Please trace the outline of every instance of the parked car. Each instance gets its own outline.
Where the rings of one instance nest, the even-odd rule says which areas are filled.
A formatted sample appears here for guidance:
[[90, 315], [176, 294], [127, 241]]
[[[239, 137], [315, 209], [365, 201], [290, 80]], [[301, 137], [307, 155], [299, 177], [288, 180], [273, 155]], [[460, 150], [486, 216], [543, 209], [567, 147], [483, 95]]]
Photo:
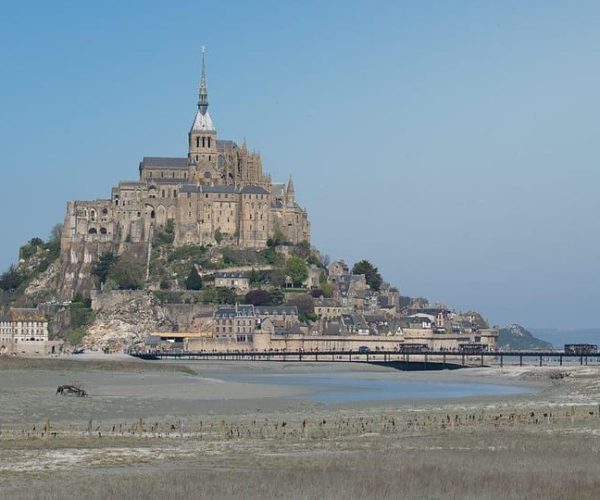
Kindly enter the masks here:
[[371, 352], [371, 349], [367, 346], [361, 346], [358, 348], [358, 352], [362, 354], [367, 354]]

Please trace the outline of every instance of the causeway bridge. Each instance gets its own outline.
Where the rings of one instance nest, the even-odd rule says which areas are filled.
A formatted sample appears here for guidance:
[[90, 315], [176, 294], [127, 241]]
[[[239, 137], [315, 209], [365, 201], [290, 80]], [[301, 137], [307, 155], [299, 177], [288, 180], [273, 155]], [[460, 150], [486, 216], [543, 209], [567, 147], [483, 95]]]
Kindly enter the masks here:
[[312, 362], [354, 362], [393, 366], [400, 369], [419, 370], [451, 369], [480, 366], [551, 366], [600, 364], [600, 353], [583, 354], [558, 351], [490, 351], [472, 352], [450, 351], [435, 351], [431, 350], [419, 352], [404, 350], [378, 350], [366, 352], [351, 351], [279, 351], [172, 351], [144, 353], [131, 352], [130, 355], [143, 360], [234, 361]]

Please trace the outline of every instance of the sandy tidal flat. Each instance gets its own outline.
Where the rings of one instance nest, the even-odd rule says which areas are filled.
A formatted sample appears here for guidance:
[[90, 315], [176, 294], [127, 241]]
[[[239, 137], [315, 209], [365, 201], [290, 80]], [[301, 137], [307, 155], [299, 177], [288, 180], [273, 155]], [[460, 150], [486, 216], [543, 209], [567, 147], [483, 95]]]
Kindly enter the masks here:
[[[35, 498], [148, 498], [189, 498], [194, 491], [207, 498], [423, 498], [594, 498], [600, 475], [600, 373], [597, 368], [477, 369], [431, 373], [390, 373], [388, 369], [368, 365], [192, 363], [178, 365], [119, 361], [63, 360], [24, 361], [0, 359], [0, 497]], [[525, 387], [528, 392], [510, 395], [490, 395], [459, 399], [400, 399], [327, 405], [310, 400], [314, 385], [257, 383], [265, 377], [309, 378], [317, 370], [336, 380], [354, 379], [364, 381], [397, 378], [418, 383], [441, 381]], [[74, 382], [82, 383], [91, 395], [87, 398], [56, 396], [57, 385]], [[503, 488], [490, 488], [489, 480], [509, 483]]]

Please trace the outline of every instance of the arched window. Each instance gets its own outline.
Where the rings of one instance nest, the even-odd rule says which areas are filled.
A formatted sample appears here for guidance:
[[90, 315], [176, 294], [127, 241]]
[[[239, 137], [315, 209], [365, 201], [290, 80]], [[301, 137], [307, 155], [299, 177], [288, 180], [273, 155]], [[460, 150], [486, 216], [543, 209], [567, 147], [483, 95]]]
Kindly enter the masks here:
[[107, 234], [107, 229], [103, 227], [100, 230], [100, 234], [105, 235]]
[[150, 213], [150, 218], [153, 219], [155, 218], [155, 212], [153, 209]]
[[211, 137], [206, 138], [208, 139], [208, 146], [210, 149], [211, 145]]
[[204, 149], [205, 145], [205, 137], [202, 137], [202, 146]]
[[97, 230], [94, 228], [90, 228], [88, 232], [88, 234], [93, 235], [97, 234]]
[[197, 149], [199, 147], [199, 143], [200, 139], [199, 137], [196, 137], [196, 145]]
[[108, 209], [107, 208], [103, 208], [102, 210], [102, 214], [105, 215], [109, 214], [108, 213]]

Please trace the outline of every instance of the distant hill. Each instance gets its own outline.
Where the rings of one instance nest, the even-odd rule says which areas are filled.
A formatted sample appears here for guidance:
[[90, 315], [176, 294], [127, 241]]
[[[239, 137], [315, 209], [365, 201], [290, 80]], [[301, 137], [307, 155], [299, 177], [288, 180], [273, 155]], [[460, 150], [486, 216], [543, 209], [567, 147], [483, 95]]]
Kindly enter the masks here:
[[553, 349], [553, 345], [550, 343], [535, 337], [527, 330], [523, 327], [517, 324], [514, 324], [499, 330], [498, 347], [502, 349], [527, 350], [548, 350]]
[[529, 330], [536, 336], [552, 343], [556, 348], [561, 349], [563, 348], [564, 344], [573, 343], [587, 343], [600, 345], [600, 328], [576, 329], [563, 330], [554, 328], [530, 328]]

